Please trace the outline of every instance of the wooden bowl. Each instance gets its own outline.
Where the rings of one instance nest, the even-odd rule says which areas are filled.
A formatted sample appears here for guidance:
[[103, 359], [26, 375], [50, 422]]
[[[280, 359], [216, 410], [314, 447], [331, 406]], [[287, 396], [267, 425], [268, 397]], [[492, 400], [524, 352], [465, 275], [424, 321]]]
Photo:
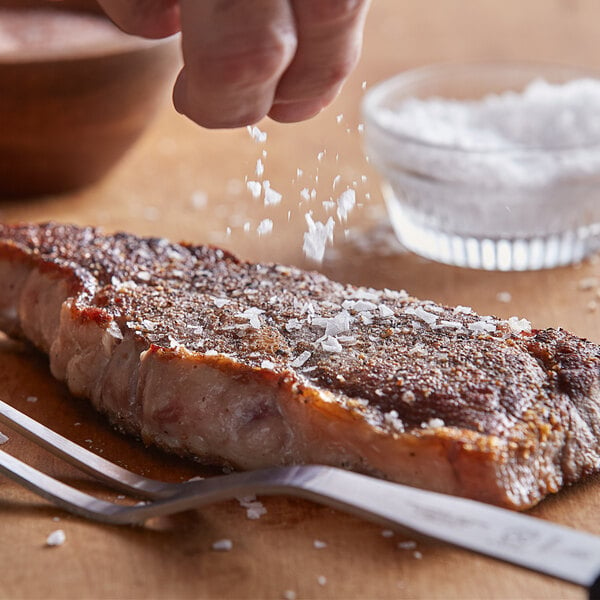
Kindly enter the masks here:
[[[179, 44], [177, 36], [164, 40], [148, 40], [127, 36], [113, 26], [115, 35], [64, 48], [54, 46], [51, 51], [27, 48], [0, 53], [0, 197], [19, 197], [61, 193], [91, 184], [106, 174], [133, 144], [147, 126], [159, 106], [165, 103], [178, 66]], [[7, 8], [25, 11], [49, 10], [87, 15], [87, 19], [104, 19], [96, 5], [88, 0], [70, 0], [50, 3], [42, 0], [0, 0], [0, 12]]]

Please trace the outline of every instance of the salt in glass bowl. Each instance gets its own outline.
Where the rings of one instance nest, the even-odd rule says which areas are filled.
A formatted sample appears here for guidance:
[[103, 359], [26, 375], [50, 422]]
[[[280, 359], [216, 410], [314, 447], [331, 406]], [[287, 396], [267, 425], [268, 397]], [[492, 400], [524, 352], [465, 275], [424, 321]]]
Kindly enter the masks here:
[[[371, 163], [382, 175], [383, 191], [391, 222], [402, 245], [421, 256], [447, 264], [490, 270], [516, 271], [549, 268], [575, 263], [600, 249], [600, 103], [594, 94], [600, 94], [600, 75], [589, 70], [550, 64], [497, 62], [434, 65], [405, 72], [374, 86], [364, 98], [365, 151]], [[478, 113], [480, 134], [476, 138], [453, 128], [475, 104], [486, 102], [487, 112]], [[539, 107], [530, 106], [520, 114], [502, 114], [529, 85], [538, 85]], [[559, 85], [583, 86], [582, 79], [587, 81], [575, 105], [568, 110], [553, 95]], [[485, 131], [491, 121], [505, 128], [513, 138], [508, 143]]]

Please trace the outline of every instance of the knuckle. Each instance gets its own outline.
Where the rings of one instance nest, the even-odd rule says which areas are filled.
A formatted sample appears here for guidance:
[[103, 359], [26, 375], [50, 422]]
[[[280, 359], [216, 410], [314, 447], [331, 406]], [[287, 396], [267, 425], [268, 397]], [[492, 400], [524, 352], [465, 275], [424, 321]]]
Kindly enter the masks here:
[[254, 87], [268, 82], [279, 76], [285, 69], [295, 50], [291, 51], [290, 44], [275, 39], [268, 41], [261, 41], [250, 46], [227, 48], [222, 47], [207, 49], [203, 57], [200, 76], [208, 83], [237, 87]]
[[322, 23], [336, 23], [340, 21], [352, 21], [358, 18], [366, 4], [365, 0], [305, 0], [304, 9], [308, 19]]

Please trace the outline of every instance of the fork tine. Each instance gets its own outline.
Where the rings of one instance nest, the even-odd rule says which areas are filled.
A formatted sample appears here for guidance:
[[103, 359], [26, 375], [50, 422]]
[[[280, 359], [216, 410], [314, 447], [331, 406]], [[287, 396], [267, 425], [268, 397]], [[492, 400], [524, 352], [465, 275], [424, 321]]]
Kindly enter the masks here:
[[0, 449], [0, 472], [40, 496], [71, 513], [90, 519], [107, 523], [137, 523], [144, 519], [138, 518], [134, 507], [122, 506], [109, 501], [102, 500], [78, 490], [34, 468]]
[[70, 464], [75, 466], [98, 479], [121, 491], [147, 498], [153, 498], [166, 497], [179, 489], [168, 483], [155, 480], [138, 475], [111, 462], [91, 452], [53, 431], [4, 402], [0, 399], [0, 421], [8, 425], [25, 437], [37, 443], [53, 454], [62, 458]]

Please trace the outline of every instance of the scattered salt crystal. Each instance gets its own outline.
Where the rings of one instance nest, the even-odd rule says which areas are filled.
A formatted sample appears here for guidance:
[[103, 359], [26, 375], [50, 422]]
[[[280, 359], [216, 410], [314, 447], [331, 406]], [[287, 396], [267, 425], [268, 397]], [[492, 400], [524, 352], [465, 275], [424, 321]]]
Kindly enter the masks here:
[[459, 330], [463, 328], [463, 324], [457, 321], [445, 320], [440, 320], [439, 325], [440, 327], [444, 327], [453, 328]]
[[311, 355], [311, 353], [307, 351], [303, 351], [297, 358], [293, 360], [290, 364], [292, 367], [297, 368], [301, 367], [310, 359]]
[[301, 168], [297, 168], [296, 171], [296, 173], [297, 177], [301, 177], [303, 174], [303, 170]]
[[400, 549], [410, 550], [414, 550], [416, 547], [416, 542], [414, 541], [405, 541], [397, 543], [397, 547]]
[[4, 444], [9, 441], [9, 437], [4, 434], [0, 432], [0, 445]]
[[349, 331], [352, 320], [352, 316], [345, 310], [339, 311], [339, 313], [332, 317], [314, 317], [311, 322], [312, 325], [320, 327], [325, 327], [325, 336], [336, 336], [342, 333]]
[[243, 225], [243, 231], [245, 232], [249, 232], [251, 227], [251, 225], [250, 221], [246, 221]]
[[274, 369], [276, 366], [277, 365], [273, 362], [269, 360], [263, 360], [261, 363], [261, 368], [266, 369]]
[[600, 280], [595, 277], [587, 277], [580, 280], [578, 284], [578, 288], [583, 291], [587, 291], [595, 288], [600, 286]]
[[501, 291], [496, 294], [496, 299], [498, 302], [505, 303], [510, 303], [512, 299], [512, 294], [511, 296], [510, 292], [505, 291]]
[[271, 233], [273, 229], [273, 222], [272, 220], [267, 218], [267, 219], [262, 220], [259, 224], [257, 228], [257, 232], [259, 236]]
[[221, 308], [231, 302], [232, 301], [226, 298], [213, 298], [213, 303], [219, 308]]
[[323, 549], [327, 547], [327, 543], [321, 540], [316, 539], [316, 540], [313, 541], [313, 545], [315, 549]]
[[325, 586], [327, 582], [327, 578], [325, 576], [321, 575], [317, 577], [317, 581], [320, 586]]
[[64, 544], [66, 540], [66, 536], [64, 530], [60, 529], [54, 531], [49, 534], [46, 540], [46, 545], [50, 547], [55, 547]]
[[403, 432], [405, 428], [404, 429], [404, 424], [400, 418], [398, 413], [396, 410], [392, 410], [384, 414], [384, 420], [387, 424], [391, 426], [399, 432]]
[[359, 133], [363, 133], [364, 131], [364, 125], [365, 124], [361, 123], [357, 125], [357, 130]]
[[330, 217], [325, 224], [318, 221], [314, 221], [310, 213], [306, 213], [305, 217], [308, 227], [308, 231], [304, 233], [303, 251], [307, 257], [315, 261], [320, 262], [323, 260], [326, 244], [333, 241], [333, 232], [335, 225], [334, 220]]
[[264, 205], [267, 206], [273, 205], [277, 205], [281, 202], [282, 198], [282, 194], [269, 187], [265, 189], [264, 198]]
[[361, 84], [361, 89], [364, 90], [366, 89], [367, 85], [367, 81], [363, 81]]
[[206, 350], [204, 353], [205, 356], [216, 356], [219, 354], [216, 350], [212, 349], [208, 349], [210, 350]]
[[34, 403], [38, 401], [38, 397], [36, 396], [28, 396], [26, 399], [27, 402]]
[[478, 321], [467, 324], [467, 328], [475, 333], [490, 333], [496, 331], [496, 326], [493, 324], [486, 321], [482, 319]]
[[236, 315], [238, 317], [249, 320], [249, 325], [255, 328], [259, 329], [261, 325], [260, 317], [259, 315], [263, 314], [265, 311], [256, 307], [251, 307]]
[[324, 151], [320, 151], [317, 156], [317, 160], [320, 162], [322, 161], [325, 155], [325, 153]]
[[423, 556], [421, 552], [415, 550], [413, 553], [413, 556], [414, 558], [419, 560], [423, 558]]
[[426, 427], [435, 428], [444, 427], [445, 423], [443, 419], [437, 418], [432, 418], [428, 420], [428, 421], [421, 424], [422, 427]]
[[345, 222], [347, 219], [349, 214], [353, 209], [356, 203], [356, 194], [355, 190], [351, 189], [346, 189], [340, 196], [337, 201], [338, 208], [337, 213], [338, 218], [341, 222]]
[[247, 181], [246, 185], [248, 189], [251, 193], [253, 198], [257, 199], [261, 196], [262, 190], [262, 185], [260, 182], [254, 181]]
[[310, 191], [307, 189], [309, 188], [303, 188], [300, 193], [300, 195], [303, 199], [307, 201], [310, 200]]
[[207, 204], [208, 200], [207, 194], [204, 191], [197, 190], [192, 193], [191, 200], [191, 205], [194, 210], [201, 210], [205, 208]]
[[339, 125], [343, 119], [344, 115], [341, 113], [336, 116], [336, 120]]
[[142, 281], [148, 282], [151, 280], [152, 276], [150, 272], [146, 271], [139, 271], [137, 274], [137, 278]]
[[331, 336], [328, 336], [321, 340], [321, 345], [323, 350], [328, 352], [335, 353], [340, 353], [343, 349], [340, 343], [336, 338]]
[[259, 158], [256, 163], [255, 172], [258, 177], [262, 177], [264, 173], [264, 165], [261, 159]]
[[247, 130], [250, 135], [255, 142], [264, 143], [267, 139], [267, 133], [262, 131], [256, 126], [247, 126]]
[[454, 313], [459, 314], [470, 314], [474, 311], [473, 310], [472, 308], [467, 306], [457, 305], [453, 310]]
[[217, 551], [229, 551], [233, 549], [233, 544], [231, 540], [226, 538], [215, 541], [212, 545], [212, 550]]
[[248, 519], [253, 520], [258, 520], [262, 516], [267, 513], [267, 510], [263, 503], [257, 500], [255, 496], [248, 496], [239, 498], [238, 499], [241, 506], [246, 509], [246, 515]]
[[507, 321], [509, 327], [513, 333], [518, 334], [522, 332], [531, 332], [531, 323], [526, 319], [520, 319], [515, 316], [511, 316]]

